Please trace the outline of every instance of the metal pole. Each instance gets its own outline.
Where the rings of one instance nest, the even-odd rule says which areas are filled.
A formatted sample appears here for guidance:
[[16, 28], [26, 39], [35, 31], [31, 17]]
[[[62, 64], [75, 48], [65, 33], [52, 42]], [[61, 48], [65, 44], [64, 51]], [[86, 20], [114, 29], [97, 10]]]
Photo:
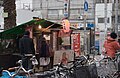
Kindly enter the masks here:
[[107, 35], [107, 0], [105, 0], [105, 19], [104, 17], [105, 25], [105, 38]]
[[46, 0], [47, 2], [47, 13], [46, 17], [48, 20], [48, 0]]
[[94, 28], [94, 32], [93, 35], [94, 33], [94, 37], [93, 40], [94, 38], [93, 45], [95, 42], [95, 10], [96, 0], [93, 0], [93, 13], [94, 11], [93, 16], [93, 20]]
[[116, 0], [115, 7], [115, 31], [117, 34], [118, 36], [118, 0]]
[[84, 11], [84, 54], [87, 54], [87, 46], [86, 33], [86, 15]]
[[[87, 17], [87, 12], [86, 12], [88, 8], [87, 9], [88, 5], [86, 3], [86, 6], [84, 2], [84, 53], [85, 55], [88, 54], [87, 49], [87, 40], [86, 27], [86, 17], [87, 19], [86, 15]], [[83, 1], [86, 2], [86, 0]], [[86, 10], [85, 11], [85, 9], [86, 9]]]
[[67, 1], [69, 1], [68, 4], [68, 20], [70, 16], [70, 0]]
[[[96, 1], [97, 0], [93, 0], [93, 13], [94, 11], [93, 15], [94, 21], [93, 19], [94, 23], [93, 21], [94, 26], [93, 33], [94, 31], [93, 36], [94, 34], [93, 39], [93, 44], [95, 47], [95, 36], [96, 38], [95, 31], [96, 26], [95, 23], [95, 16], [96, 18], [95, 13]], [[99, 55], [99, 52], [98, 53]]]

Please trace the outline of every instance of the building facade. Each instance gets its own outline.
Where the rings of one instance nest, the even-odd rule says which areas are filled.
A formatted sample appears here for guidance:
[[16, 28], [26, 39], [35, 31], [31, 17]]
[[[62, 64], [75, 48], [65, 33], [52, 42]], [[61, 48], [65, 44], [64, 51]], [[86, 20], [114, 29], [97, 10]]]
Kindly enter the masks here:
[[[62, 21], [60, 20], [64, 18], [64, 8], [65, 0], [33, 0], [33, 8], [31, 8], [35, 11], [42, 11], [40, 12], [42, 16], [42, 17], [52, 21], [60, 23]], [[86, 1], [82, 0], [67, 0], [70, 2], [69, 5], [69, 12], [68, 10], [69, 15], [69, 19], [71, 23], [71, 25], [75, 26], [82, 25], [83, 27], [84, 15], [84, 2]], [[94, 23], [94, 11], [95, 7], [94, 9], [95, 4], [94, 1], [96, 0], [87, 0], [88, 4], [88, 11], [86, 12], [87, 14], [86, 13], [87, 17], [87, 21], [85, 22], [90, 23]]]

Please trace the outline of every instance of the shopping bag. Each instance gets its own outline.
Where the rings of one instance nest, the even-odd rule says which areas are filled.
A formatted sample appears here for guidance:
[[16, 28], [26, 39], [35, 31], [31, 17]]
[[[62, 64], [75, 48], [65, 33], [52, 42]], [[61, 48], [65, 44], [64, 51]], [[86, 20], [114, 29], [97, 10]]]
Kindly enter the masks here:
[[40, 60], [40, 66], [47, 66], [50, 62], [50, 58], [48, 57], [40, 57], [39, 62]]

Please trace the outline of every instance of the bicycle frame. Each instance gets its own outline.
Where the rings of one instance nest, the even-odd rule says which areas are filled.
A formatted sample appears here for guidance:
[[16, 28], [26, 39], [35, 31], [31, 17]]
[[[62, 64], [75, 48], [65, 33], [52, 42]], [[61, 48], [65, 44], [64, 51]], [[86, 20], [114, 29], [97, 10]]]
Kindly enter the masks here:
[[[3, 72], [7, 72], [10, 77], [13, 78], [17, 75], [20, 74], [21, 69], [23, 71], [23, 75], [24, 74], [28, 77], [26, 78], [30, 78], [30, 72], [31, 72], [35, 69], [31, 69], [27, 70], [23, 67], [22, 62], [22, 60], [19, 60], [17, 63], [20, 65], [18, 67], [14, 67], [11, 69], [16, 69], [15, 73], [13, 74], [10, 73], [9, 70], [3, 70]], [[33, 56], [31, 61], [34, 61], [36, 59], [35, 56]], [[35, 67], [34, 65], [33, 67]]]

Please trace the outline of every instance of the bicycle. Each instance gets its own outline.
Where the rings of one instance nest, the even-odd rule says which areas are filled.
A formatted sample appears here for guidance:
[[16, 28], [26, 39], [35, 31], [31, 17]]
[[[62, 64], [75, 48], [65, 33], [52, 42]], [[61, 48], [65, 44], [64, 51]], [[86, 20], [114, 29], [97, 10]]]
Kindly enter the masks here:
[[[119, 78], [120, 76], [120, 74], [117, 67], [119, 66], [117, 65], [120, 60], [120, 53], [119, 52], [117, 53], [116, 54], [114, 59], [109, 57], [110, 56], [104, 56], [104, 58], [103, 59], [99, 61], [100, 67], [102, 67], [103, 71], [102, 70], [103, 74], [102, 72], [101, 77], [110, 78]], [[117, 73], [118, 73], [118, 74], [117, 75]]]
[[55, 65], [56, 67], [55, 66], [56, 70], [56, 75], [55, 73], [56, 78], [77, 78], [77, 74], [76, 76], [77, 71], [79, 68], [83, 68], [83, 70], [87, 63], [87, 58], [83, 55], [81, 55], [83, 56], [75, 57], [74, 61], [69, 61], [68, 64], [69, 62], [68, 66], [62, 65], [62, 63]]
[[116, 77], [116, 78], [120, 78], [120, 71], [119, 67], [120, 61], [120, 52], [117, 52], [115, 56], [115, 57], [114, 61], [116, 65], [116, 70], [118, 70], [114, 72], [113, 77], [113, 78]]
[[[32, 72], [33, 74], [35, 66], [35, 65], [39, 63], [35, 63], [36, 59], [35, 56], [31, 56], [33, 57], [30, 59], [34, 64], [33, 65], [33, 69], [26, 70], [23, 66], [22, 61], [23, 60], [19, 60], [18, 59], [17, 64], [19, 64], [19, 66], [10, 68], [8, 70], [4, 70], [2, 71], [7, 73], [9, 77], [13, 78], [18, 75], [21, 75], [27, 77], [25, 78], [30, 78]], [[13, 73], [10, 72], [10, 70], [15, 70], [15, 72]]]

